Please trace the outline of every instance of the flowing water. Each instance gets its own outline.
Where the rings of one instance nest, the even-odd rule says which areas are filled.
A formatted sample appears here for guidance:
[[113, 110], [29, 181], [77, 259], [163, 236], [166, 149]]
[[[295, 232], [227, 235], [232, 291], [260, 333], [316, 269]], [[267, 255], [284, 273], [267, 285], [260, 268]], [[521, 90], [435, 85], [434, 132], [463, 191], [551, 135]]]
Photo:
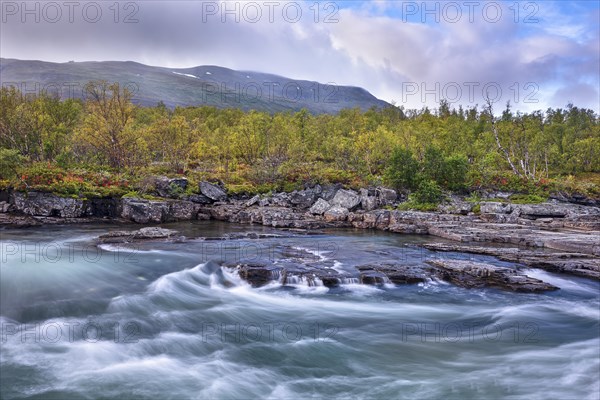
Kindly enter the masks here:
[[[94, 246], [94, 237], [116, 227], [87, 225], [0, 231], [2, 248], [0, 322], [2, 326], [0, 398], [7, 399], [278, 399], [335, 398], [476, 399], [598, 399], [600, 395], [600, 283], [531, 269], [528, 273], [562, 288], [558, 291], [542, 294], [519, 294], [490, 289], [465, 290], [436, 280], [416, 285], [364, 286], [352, 277], [356, 264], [388, 261], [418, 264], [431, 257], [468, 258], [506, 265], [489, 257], [453, 253], [435, 254], [417, 246], [434, 238], [349, 230], [326, 231], [318, 235], [277, 238], [172, 243], [148, 242], [130, 248], [114, 245]], [[212, 260], [282, 263], [294, 261], [294, 250], [307, 263], [349, 274], [340, 287], [328, 289], [318, 281], [292, 280], [283, 285], [277, 281], [260, 288], [253, 288], [231, 271], [216, 268]], [[274, 232], [269, 229], [208, 222], [171, 224], [187, 236], [218, 236], [234, 232]]]

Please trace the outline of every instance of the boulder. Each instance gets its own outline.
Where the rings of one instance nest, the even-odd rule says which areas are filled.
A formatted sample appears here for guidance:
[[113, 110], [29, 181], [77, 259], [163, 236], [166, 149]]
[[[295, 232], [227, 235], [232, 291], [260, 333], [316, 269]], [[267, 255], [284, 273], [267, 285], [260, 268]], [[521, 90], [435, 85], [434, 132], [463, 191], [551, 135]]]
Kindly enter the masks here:
[[350, 210], [356, 209], [361, 202], [361, 199], [359, 195], [352, 191], [343, 189], [339, 189], [333, 198], [330, 202], [333, 206], [336, 206]]
[[201, 193], [205, 196], [214, 201], [223, 201], [227, 199], [227, 194], [222, 188], [218, 186], [205, 181], [202, 181], [199, 186]]
[[248, 200], [245, 204], [246, 207], [250, 207], [254, 205], [259, 203], [260, 199], [261, 201], [260, 195], [255, 195], [255, 196]]
[[398, 199], [398, 195], [396, 191], [392, 189], [390, 189], [383, 187], [378, 187], [376, 190], [376, 194], [378, 202], [378, 206], [384, 206], [393, 205], [396, 201]]
[[289, 200], [291, 204], [300, 208], [310, 208], [314, 203], [317, 197], [317, 193], [312, 189], [307, 189], [299, 191], [295, 191], [290, 194], [290, 200]]
[[331, 208], [331, 206], [328, 202], [321, 198], [319, 198], [315, 204], [310, 208], [309, 212], [312, 214], [317, 215], [321, 215]]
[[329, 222], [334, 221], [345, 221], [350, 211], [346, 208], [338, 206], [334, 206], [330, 208], [324, 213], [325, 220]]
[[169, 204], [165, 201], [152, 201], [136, 198], [124, 198], [122, 201], [122, 206], [121, 217], [128, 220], [138, 223], [145, 223], [154, 222], [156, 223], [163, 222], [169, 214]]
[[187, 189], [188, 183], [188, 179], [183, 177], [179, 178], [172, 178], [170, 179], [164, 176], [159, 176], [155, 178], [154, 184], [157, 194], [161, 197], [170, 198], [174, 198], [178, 197]]
[[512, 212], [513, 208], [511, 204], [507, 204], [498, 202], [480, 202], [480, 210], [481, 214], [508, 214]]
[[327, 185], [322, 187], [322, 192], [320, 193], [320, 197], [326, 201], [330, 201], [333, 199], [339, 189], [343, 188], [341, 184], [333, 184], [331, 185]]

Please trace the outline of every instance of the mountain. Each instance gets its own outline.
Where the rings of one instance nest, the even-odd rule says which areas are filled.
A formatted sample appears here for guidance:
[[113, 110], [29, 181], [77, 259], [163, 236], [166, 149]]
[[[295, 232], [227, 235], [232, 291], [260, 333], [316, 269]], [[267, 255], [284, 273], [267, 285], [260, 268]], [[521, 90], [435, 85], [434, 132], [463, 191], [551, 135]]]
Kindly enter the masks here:
[[249, 71], [238, 71], [217, 66], [202, 66], [181, 69], [150, 66], [134, 62], [117, 62], [113, 61], [56, 63], [2, 58], [0, 62], [0, 82], [3, 86], [16, 85], [24, 92], [38, 92], [45, 88], [49, 93], [59, 94], [63, 98], [83, 98], [83, 86], [91, 80], [104, 80], [125, 85], [132, 91], [134, 103], [146, 106], [155, 106], [160, 100], [169, 107], [182, 106], [209, 105], [221, 108], [240, 108], [244, 110], [254, 109], [267, 112], [296, 111], [305, 108], [312, 113], [336, 113], [342, 109], [360, 107], [363, 111], [374, 106], [380, 108], [388, 106], [386, 102], [378, 99], [360, 87], [329, 85], [311, 81], [297, 80], [276, 75]]

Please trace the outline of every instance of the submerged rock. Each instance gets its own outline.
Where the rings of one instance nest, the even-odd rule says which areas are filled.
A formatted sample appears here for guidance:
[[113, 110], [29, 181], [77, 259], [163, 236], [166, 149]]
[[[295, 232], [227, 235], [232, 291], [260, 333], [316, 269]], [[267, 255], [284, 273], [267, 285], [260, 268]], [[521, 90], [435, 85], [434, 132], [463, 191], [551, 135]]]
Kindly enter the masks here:
[[132, 231], [113, 231], [98, 237], [100, 243], [130, 243], [135, 241], [165, 239], [181, 239], [177, 231], [158, 227], [147, 227]]

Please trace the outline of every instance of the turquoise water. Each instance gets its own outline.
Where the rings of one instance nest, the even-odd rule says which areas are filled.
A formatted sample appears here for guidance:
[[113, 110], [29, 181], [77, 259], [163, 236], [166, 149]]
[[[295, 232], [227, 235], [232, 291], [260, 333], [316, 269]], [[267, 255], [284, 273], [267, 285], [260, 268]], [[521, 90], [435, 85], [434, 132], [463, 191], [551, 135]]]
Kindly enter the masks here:
[[[304, 256], [303, 262], [352, 274], [356, 265], [383, 261], [417, 264], [430, 257], [472, 258], [507, 265], [489, 257], [428, 252], [417, 245], [434, 238], [349, 230], [326, 231], [318, 235], [253, 240], [193, 241], [178, 243], [147, 243], [130, 248], [114, 245], [94, 246], [94, 237], [116, 227], [86, 225], [1, 231], [0, 311], [2, 330], [0, 363], [2, 399], [295, 399], [316, 398], [495, 399], [598, 399], [600, 395], [600, 283], [531, 269], [528, 273], [562, 288], [546, 294], [519, 294], [490, 289], [467, 290], [436, 281], [416, 285], [371, 287], [355, 284], [351, 278], [335, 290], [299, 281], [285, 287], [277, 282], [255, 289], [227, 270], [214, 272], [204, 266], [211, 260], [270, 262], [294, 262], [294, 249]], [[170, 224], [187, 236], [217, 236], [234, 232], [278, 232], [273, 230], [210, 222]]]

